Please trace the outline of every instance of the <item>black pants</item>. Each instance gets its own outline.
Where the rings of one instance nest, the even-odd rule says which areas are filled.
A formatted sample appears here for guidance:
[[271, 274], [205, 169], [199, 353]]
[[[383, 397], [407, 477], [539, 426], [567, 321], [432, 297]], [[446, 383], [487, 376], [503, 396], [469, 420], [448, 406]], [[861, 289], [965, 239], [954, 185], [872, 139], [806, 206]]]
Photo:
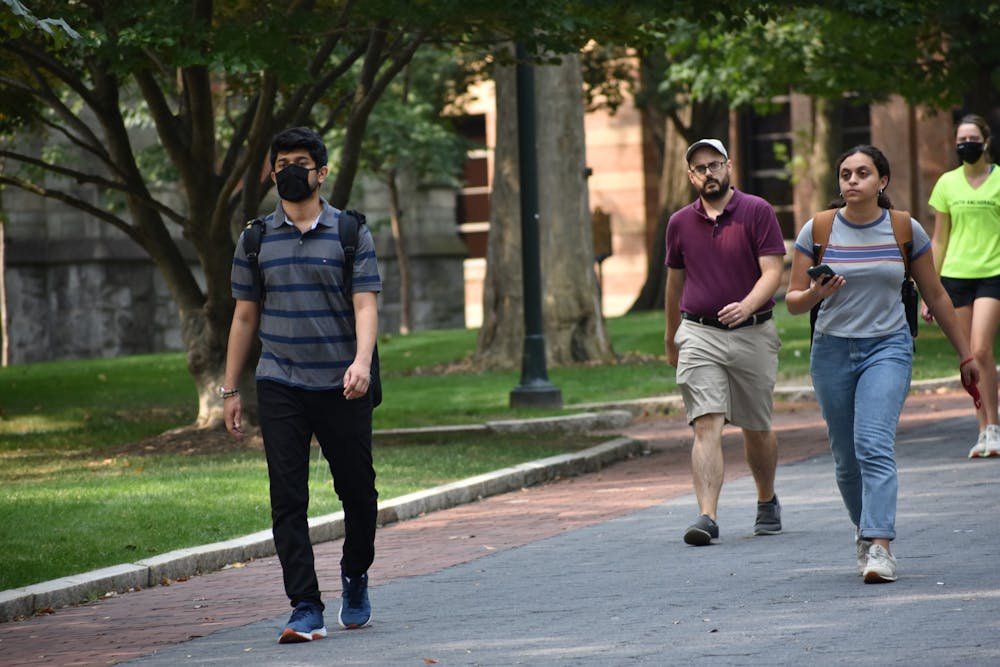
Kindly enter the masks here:
[[346, 576], [357, 576], [367, 571], [373, 561], [378, 498], [372, 456], [372, 406], [370, 396], [347, 401], [340, 390], [312, 391], [268, 381], [258, 381], [258, 394], [262, 435], [269, 473], [273, 536], [283, 575], [285, 589], [293, 607], [303, 600], [322, 605], [308, 527], [310, 442], [314, 433], [330, 468], [336, 492], [342, 504], [345, 517], [345, 537], [340, 569]]

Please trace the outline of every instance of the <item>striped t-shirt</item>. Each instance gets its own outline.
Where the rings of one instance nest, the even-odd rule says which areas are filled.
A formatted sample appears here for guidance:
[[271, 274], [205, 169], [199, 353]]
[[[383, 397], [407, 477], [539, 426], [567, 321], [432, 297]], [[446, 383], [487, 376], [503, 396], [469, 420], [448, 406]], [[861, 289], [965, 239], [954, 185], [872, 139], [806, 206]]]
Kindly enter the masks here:
[[[822, 301], [815, 327], [817, 332], [835, 336], [851, 338], [875, 337], [897, 332], [907, 325], [900, 290], [904, 274], [903, 260], [895, 240], [888, 211], [884, 209], [882, 215], [871, 223], [856, 225], [846, 221], [838, 210], [835, 217], [827, 247], [821, 260], [846, 279], [845, 286]], [[911, 218], [913, 246], [911, 262], [930, 250], [930, 238], [917, 220]], [[802, 228], [795, 242], [796, 251], [804, 253], [812, 262], [812, 232], [813, 220], [809, 220]]]
[[[263, 276], [264, 299], [259, 332], [263, 348], [256, 371], [257, 379], [270, 380], [292, 386], [318, 390], [342, 388], [344, 372], [354, 360], [356, 349], [355, 322], [350, 294], [345, 294], [343, 282], [344, 253], [340, 241], [338, 223], [341, 212], [322, 199], [322, 212], [312, 228], [303, 234], [287, 219], [280, 203], [274, 213], [265, 218], [265, 229], [258, 260]], [[359, 228], [353, 275], [353, 291], [381, 292], [381, 282], [371, 232], [362, 224]], [[241, 235], [234, 257], [231, 275], [232, 296], [239, 300], [260, 301], [260, 295], [254, 294], [252, 273], [243, 248]]]

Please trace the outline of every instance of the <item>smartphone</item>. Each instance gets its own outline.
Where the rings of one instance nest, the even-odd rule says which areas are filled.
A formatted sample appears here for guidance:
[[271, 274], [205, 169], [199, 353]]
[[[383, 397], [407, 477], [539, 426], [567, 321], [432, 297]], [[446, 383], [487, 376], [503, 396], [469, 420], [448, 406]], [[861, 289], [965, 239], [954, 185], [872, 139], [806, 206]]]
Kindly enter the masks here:
[[808, 276], [815, 280], [819, 280], [823, 284], [831, 277], [835, 276], [837, 274], [826, 264], [819, 264], [821, 265], [812, 266], [807, 269]]

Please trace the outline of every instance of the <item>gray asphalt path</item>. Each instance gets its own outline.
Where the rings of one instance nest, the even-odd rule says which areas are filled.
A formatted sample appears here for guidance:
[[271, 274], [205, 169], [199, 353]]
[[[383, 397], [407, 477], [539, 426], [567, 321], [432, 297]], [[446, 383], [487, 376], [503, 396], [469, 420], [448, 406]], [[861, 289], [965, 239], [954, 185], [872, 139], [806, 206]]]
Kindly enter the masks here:
[[778, 489], [784, 508], [784, 535], [752, 537], [754, 490], [749, 476], [725, 483], [720, 504], [721, 541], [703, 549], [684, 545], [679, 537], [698, 512], [692, 494], [647, 509], [424, 575], [394, 580], [372, 588], [373, 627], [357, 631], [337, 631], [335, 601], [328, 610], [328, 639], [284, 647], [275, 641], [287, 615], [196, 639], [126, 663], [132, 665], [392, 666], [447, 665], [876, 665], [1000, 665], [1000, 524], [995, 515], [1000, 459], [969, 461], [963, 457], [974, 436], [974, 421], [967, 415], [930, 424], [899, 439], [900, 497], [895, 552], [899, 560], [899, 582], [866, 586], [856, 572], [853, 530], [838, 495], [828, 454], [778, 468]]

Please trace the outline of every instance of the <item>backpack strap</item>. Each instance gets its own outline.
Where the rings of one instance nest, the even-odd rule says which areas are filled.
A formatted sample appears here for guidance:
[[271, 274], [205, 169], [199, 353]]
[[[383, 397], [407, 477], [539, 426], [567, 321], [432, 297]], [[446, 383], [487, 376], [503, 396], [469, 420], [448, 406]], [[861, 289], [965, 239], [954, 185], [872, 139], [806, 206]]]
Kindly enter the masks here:
[[[339, 217], [339, 234], [345, 257], [344, 267], [342, 279], [345, 286], [345, 293], [350, 293], [352, 289], [353, 268], [357, 247], [359, 226], [366, 223], [366, 219], [363, 214], [355, 210], [344, 210]], [[266, 226], [262, 218], [256, 218], [246, 223], [243, 234], [242, 246], [252, 273], [254, 292], [264, 300], [263, 283], [263, 278], [259, 263], [259, 254]]]
[[[910, 277], [909, 264], [912, 251], [912, 234], [911, 215], [906, 211], [889, 210], [890, 220], [897, 245], [903, 259], [905, 276], [906, 280]], [[814, 215], [812, 232], [813, 244], [813, 266], [820, 264], [829, 241], [836, 209], [831, 209], [818, 212]]]
[[813, 266], [819, 265], [822, 261], [822, 258], [828, 244], [833, 224], [837, 209], [828, 209], [814, 214], [812, 231], [813, 247]]
[[360, 225], [365, 224], [365, 216], [356, 210], [344, 210], [339, 217], [339, 235], [345, 258], [344, 263], [342, 280], [345, 287], [345, 293], [349, 295], [352, 291], [353, 269], [357, 246]]
[[[817, 266], [822, 262], [822, 258], [828, 245], [837, 209], [829, 209], [815, 213], [813, 218], [812, 237], [813, 242], [812, 251], [813, 266]], [[810, 310], [810, 344], [811, 344], [816, 321], [822, 300]]]
[[[356, 253], [360, 226], [366, 224], [366, 219], [363, 214], [355, 210], [343, 210], [339, 218], [339, 235], [344, 254], [344, 265], [342, 279], [348, 299], [353, 310], [353, 303], [350, 297], [353, 279], [353, 269]], [[373, 408], [378, 406], [382, 401], [382, 388], [380, 374], [380, 364], [377, 340], [373, 350], [371, 365], [371, 381], [369, 392], [372, 397]]]
[[[910, 258], [913, 246], [911, 217], [908, 211], [899, 211], [890, 209], [889, 213], [894, 237], [903, 261], [904, 269], [904, 295], [909, 282], [909, 289], [913, 289], [910, 273]], [[813, 266], [819, 265], [827, 247], [837, 209], [829, 209], [814, 214], [812, 231], [813, 243]], [[810, 341], [811, 341], [820, 305], [819, 303], [810, 310]], [[910, 325], [912, 335], [916, 336], [915, 330], [916, 326], [912, 319], [912, 314], [908, 314], [908, 321]]]
[[910, 280], [910, 257], [913, 248], [911, 216], [907, 211], [890, 210], [889, 214], [895, 240], [901, 254], [904, 266], [904, 280]]
[[259, 254], [266, 226], [262, 218], [256, 218], [246, 223], [243, 234], [242, 245], [248, 263], [251, 269], [254, 293], [259, 295], [261, 302], [264, 302], [263, 278], [259, 263]]
[[906, 211], [889, 210], [895, 240], [902, 258], [904, 269], [904, 278], [901, 285], [901, 298], [906, 316], [907, 322], [913, 340], [913, 349], [915, 350], [915, 339], [918, 334], [918, 310], [919, 296], [910, 274], [910, 261], [913, 248], [911, 215]]

